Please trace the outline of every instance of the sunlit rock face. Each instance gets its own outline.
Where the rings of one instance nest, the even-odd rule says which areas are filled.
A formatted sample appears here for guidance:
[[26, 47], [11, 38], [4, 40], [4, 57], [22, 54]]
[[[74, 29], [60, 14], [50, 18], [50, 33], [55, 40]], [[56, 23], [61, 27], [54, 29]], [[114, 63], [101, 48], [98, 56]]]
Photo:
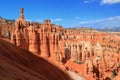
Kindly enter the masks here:
[[[42, 23], [32, 22], [26, 22], [24, 16], [24, 10], [22, 7], [20, 10], [20, 15], [19, 19], [16, 20], [15, 25], [14, 31], [11, 34], [11, 42], [15, 45], [24, 49], [28, 50], [34, 54], [38, 56], [45, 57], [43, 58], [49, 59], [49, 58], [58, 63], [62, 64], [63, 66], [66, 65], [69, 67], [71, 66], [74, 69], [71, 71], [75, 71], [74, 70], [88, 80], [101, 80], [114, 79], [119, 80], [119, 76], [118, 78], [120, 71], [120, 46], [120, 37], [117, 35], [120, 33], [112, 33], [100, 32], [95, 30], [85, 29], [64, 29], [63, 27], [52, 24], [50, 20], [46, 20]], [[80, 66], [80, 69], [78, 68], [77, 67]], [[70, 60], [71, 64], [69, 62]], [[83, 70], [83, 71], [81, 70], [82, 68]], [[76, 65], [76, 68], [73, 67], [75, 67]]]
[[45, 20], [43, 24], [37, 23], [27, 22], [24, 17], [24, 10], [22, 7], [20, 10], [20, 15], [19, 19], [16, 20], [15, 25], [15, 29], [12, 33], [11, 38], [11, 43], [15, 44], [15, 45], [24, 49], [26, 49], [35, 54], [39, 56], [41, 56], [47, 58], [51, 57], [52, 58], [59, 62], [62, 62], [63, 57], [64, 53], [64, 44], [63, 35], [62, 37], [64, 30], [61, 26], [56, 26], [55, 24], [51, 24], [51, 21], [49, 20]]
[[63, 71], [57, 67], [46, 60], [42, 58], [37, 56], [26, 50], [24, 50], [4, 40], [0, 39], [0, 80], [74, 80], [72, 79]]

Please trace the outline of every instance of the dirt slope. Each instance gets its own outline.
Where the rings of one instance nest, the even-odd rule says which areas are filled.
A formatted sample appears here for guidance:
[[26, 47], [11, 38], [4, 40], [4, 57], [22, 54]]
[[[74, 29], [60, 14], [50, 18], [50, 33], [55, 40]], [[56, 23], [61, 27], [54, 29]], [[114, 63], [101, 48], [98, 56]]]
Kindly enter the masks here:
[[8, 42], [4, 41], [0, 39], [0, 80], [71, 80], [69, 76], [59, 69], [45, 60], [34, 55], [29, 52], [19, 48], [13, 45]]

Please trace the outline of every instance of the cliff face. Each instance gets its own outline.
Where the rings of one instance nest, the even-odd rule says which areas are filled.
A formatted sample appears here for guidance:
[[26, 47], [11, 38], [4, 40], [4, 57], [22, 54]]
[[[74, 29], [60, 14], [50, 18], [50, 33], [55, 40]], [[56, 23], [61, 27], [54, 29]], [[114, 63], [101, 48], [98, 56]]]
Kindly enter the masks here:
[[41, 58], [36, 56], [25, 50], [19, 48], [5, 41], [1, 40], [0, 41], [0, 80], [71, 80], [66, 74], [56, 67], [51, 64], [45, 60]]
[[12, 32], [14, 28], [15, 20], [11, 20], [5, 19], [1, 17], [0, 18], [0, 37], [10, 38], [11, 34], [10, 33]]
[[[115, 74], [119, 74], [120, 72], [120, 67], [118, 66], [120, 63], [120, 36], [119, 38], [120, 33], [107, 33], [85, 28], [81, 29], [65, 29], [60, 26], [58, 26], [54, 24], [52, 24], [50, 20], [45, 20], [44, 23], [31, 22], [27, 22], [24, 17], [24, 13], [23, 15], [24, 10], [22, 7], [20, 10], [20, 16], [15, 22], [15, 26], [11, 27], [7, 25], [5, 26], [5, 31], [6, 29], [9, 33], [11, 30], [10, 37], [10, 41], [15, 45], [20, 48], [27, 50], [27, 51], [24, 51], [17, 48], [4, 43], [5, 42], [1, 42], [1, 46], [0, 47], [2, 56], [7, 56], [7, 62], [2, 62], [2, 61], [6, 61], [6, 57], [5, 58], [5, 59], [1, 57], [1, 64], [2, 63], [8, 63], [0, 67], [1, 71], [2, 72], [8, 71], [6, 72], [10, 74], [6, 74], [6, 75], [13, 74], [13, 76], [6, 76], [9, 77], [7, 78], [16, 76], [18, 80], [19, 78], [25, 79], [33, 79], [31, 80], [40, 79], [46, 79], [46, 77], [51, 80], [55, 80], [59, 77], [61, 77], [61, 80], [68, 80], [64, 73], [59, 70], [56, 68], [53, 69], [54, 66], [35, 56], [40, 56], [48, 60], [48, 61], [51, 60], [51, 62], [56, 63], [60, 68], [61, 64], [63, 69], [64, 67], [66, 71], [74, 71], [79, 74], [83, 76], [88, 80], [98, 80], [96, 79], [108, 80], [108, 78], [112, 78], [113, 73]], [[8, 68], [7, 66], [11, 66], [13, 67], [8, 67], [11, 68], [7, 70], [3, 70]], [[3, 25], [6, 21], [2, 20]], [[2, 32], [1, 34], [0, 32], [1, 36], [3, 36]], [[16, 73], [12, 73], [10, 72], [18, 72]], [[2, 73], [3, 77], [5, 75]], [[0, 30], [0, 31], [4, 31], [4, 30]], [[29, 49], [30, 52], [28, 52]], [[22, 68], [22, 73], [21, 71]], [[33, 77], [28, 77], [31, 76]]]
[[28, 50], [34, 54], [40, 56], [45, 57], [43, 58], [48, 58], [50, 57], [58, 62], [60, 62], [61, 64], [64, 54], [64, 41], [62, 37], [62, 35], [64, 31], [62, 27], [60, 26], [58, 26], [54, 24], [52, 24], [50, 20], [45, 20], [44, 23], [34, 23], [30, 22], [32, 23], [26, 21], [24, 17], [24, 10], [22, 7], [20, 10], [20, 16], [15, 22], [14, 30], [11, 33], [11, 43], [12, 43], [17, 46], [26, 50]]

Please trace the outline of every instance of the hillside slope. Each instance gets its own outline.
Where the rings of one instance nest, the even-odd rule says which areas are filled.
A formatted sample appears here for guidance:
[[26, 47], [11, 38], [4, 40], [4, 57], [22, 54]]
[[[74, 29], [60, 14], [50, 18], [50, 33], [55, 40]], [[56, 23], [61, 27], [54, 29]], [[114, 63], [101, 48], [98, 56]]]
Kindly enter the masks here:
[[50, 63], [45, 60], [34, 55], [29, 52], [19, 48], [13, 45], [8, 42], [4, 41], [0, 39], [0, 80], [71, 80], [69, 76], [59, 69]]

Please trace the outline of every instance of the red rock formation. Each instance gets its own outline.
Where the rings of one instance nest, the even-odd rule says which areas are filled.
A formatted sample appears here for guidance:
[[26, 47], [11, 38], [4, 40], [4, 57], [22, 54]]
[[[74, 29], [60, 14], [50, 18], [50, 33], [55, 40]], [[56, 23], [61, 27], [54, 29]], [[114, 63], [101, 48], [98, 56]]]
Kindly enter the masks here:
[[38, 53], [38, 36], [37, 32], [32, 24], [29, 26], [29, 32], [28, 30], [29, 34], [28, 32], [29, 36], [29, 51], [30, 51], [36, 54]]
[[[80, 62], [82, 67], [84, 64], [85, 68], [82, 70], [86, 71], [84, 76], [87, 80], [90, 76], [90, 78], [91, 80], [98, 79], [98, 80], [102, 79], [111, 78], [112, 73], [118, 69], [118, 64], [120, 64], [120, 56], [115, 53], [120, 53], [120, 40], [117, 35], [117, 33], [113, 33], [109, 34], [104, 32], [94, 31], [84, 29], [80, 30], [69, 29], [65, 29], [60, 26], [57, 26], [53, 24], [52, 25], [50, 20], [45, 20], [44, 23], [31, 23], [31, 25], [25, 21], [23, 11], [24, 9], [21, 8], [20, 11], [20, 17], [17, 21], [16, 19], [15, 33], [14, 31], [11, 37], [12, 44], [13, 43], [22, 48], [24, 48], [39, 56], [43, 57], [47, 59], [50, 57], [51, 57], [51, 59], [57, 61], [55, 62], [61, 63], [65, 60], [66, 64], [70, 59], [73, 63], [79, 64]], [[79, 73], [81, 73], [77, 67], [77, 69], [73, 68], [76, 70], [78, 70]], [[89, 77], [86, 77], [87, 74]], [[25, 47], [26, 45], [26, 49]]]
[[32, 54], [28, 51], [21, 49], [13, 45], [8, 42], [4, 41], [0, 39], [0, 49], [1, 47], [0, 52], [1, 52], [0, 55], [0, 79], [3, 80], [7, 80], [11, 79], [12, 80], [17, 80], [15, 79], [20, 80], [20, 79], [22, 80], [26, 79], [31, 80], [73, 80], [70, 77], [61, 70], [56, 67], [50, 63], [43, 59]]

